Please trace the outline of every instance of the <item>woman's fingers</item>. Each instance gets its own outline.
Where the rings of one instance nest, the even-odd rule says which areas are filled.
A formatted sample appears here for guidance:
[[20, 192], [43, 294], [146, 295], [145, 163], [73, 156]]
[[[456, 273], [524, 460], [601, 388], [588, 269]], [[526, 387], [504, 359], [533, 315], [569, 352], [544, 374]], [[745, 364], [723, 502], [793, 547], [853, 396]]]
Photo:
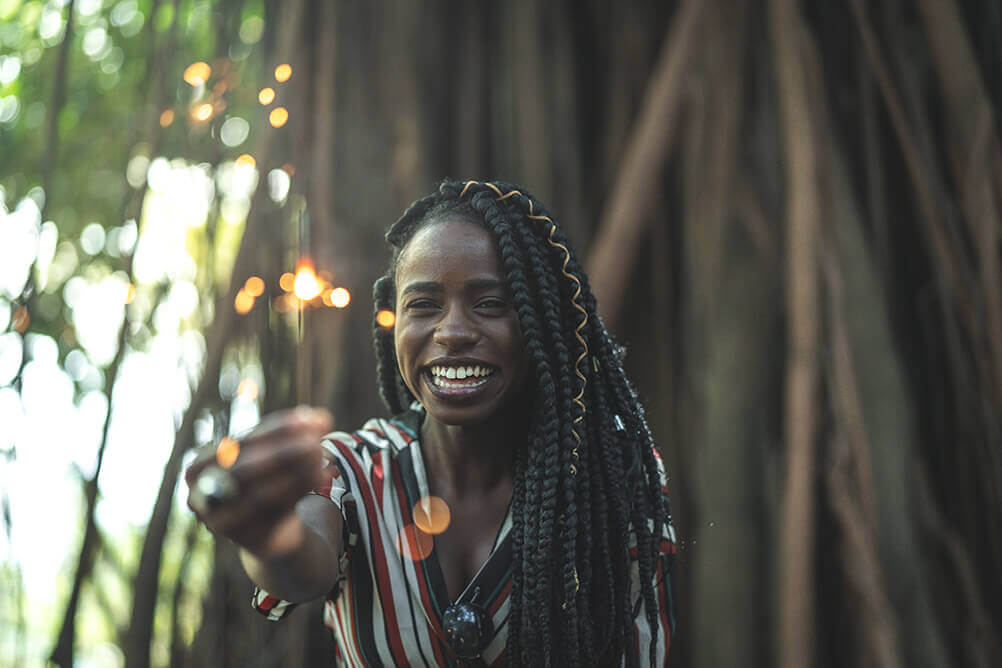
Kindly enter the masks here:
[[209, 449], [200, 453], [184, 475], [191, 489], [188, 505], [213, 533], [226, 536], [246, 547], [268, 543], [286, 527], [298, 500], [324, 481], [322, 437], [332, 429], [333, 419], [325, 410], [300, 407], [267, 416], [259, 425], [238, 440], [225, 439], [218, 449]]
[[278, 441], [305, 429], [322, 435], [327, 433], [333, 428], [333, 419], [330, 413], [323, 409], [304, 406], [300, 406], [295, 408], [277, 412], [267, 416], [254, 428], [239, 437], [241, 443], [250, 446], [258, 442], [269, 442]]

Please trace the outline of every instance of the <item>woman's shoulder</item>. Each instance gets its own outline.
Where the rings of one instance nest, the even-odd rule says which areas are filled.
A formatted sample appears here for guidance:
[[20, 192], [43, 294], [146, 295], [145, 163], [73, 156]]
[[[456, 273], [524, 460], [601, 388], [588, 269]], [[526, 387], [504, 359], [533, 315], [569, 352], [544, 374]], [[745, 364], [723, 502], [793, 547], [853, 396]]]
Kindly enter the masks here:
[[398, 415], [389, 418], [381, 417], [370, 418], [359, 428], [353, 431], [334, 431], [324, 437], [325, 447], [334, 454], [340, 453], [344, 456], [372, 456], [384, 450], [395, 452], [411, 447], [417, 440], [420, 427], [421, 413], [419, 404]]

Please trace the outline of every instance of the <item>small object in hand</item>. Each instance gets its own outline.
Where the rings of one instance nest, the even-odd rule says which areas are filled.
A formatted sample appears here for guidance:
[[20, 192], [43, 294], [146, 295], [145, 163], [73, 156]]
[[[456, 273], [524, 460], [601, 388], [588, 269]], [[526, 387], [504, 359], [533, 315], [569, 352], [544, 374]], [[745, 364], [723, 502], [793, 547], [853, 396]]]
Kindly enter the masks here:
[[199, 513], [206, 513], [217, 509], [235, 497], [238, 492], [238, 483], [232, 473], [217, 467], [209, 467], [200, 474], [192, 487], [190, 495], [190, 503]]

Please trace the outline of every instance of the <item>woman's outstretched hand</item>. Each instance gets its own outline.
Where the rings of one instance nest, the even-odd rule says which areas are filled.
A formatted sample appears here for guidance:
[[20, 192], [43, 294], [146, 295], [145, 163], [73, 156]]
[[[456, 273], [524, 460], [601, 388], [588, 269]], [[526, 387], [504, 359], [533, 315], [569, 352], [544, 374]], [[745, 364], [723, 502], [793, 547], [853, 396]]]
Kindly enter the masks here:
[[304, 407], [299, 407], [266, 416], [257, 427], [237, 441], [226, 439], [223, 445], [200, 454], [184, 474], [190, 489], [188, 505], [196, 515], [214, 534], [228, 538], [255, 557], [267, 560], [286, 556], [302, 546], [306, 529], [303, 519], [296, 511], [297, 503], [313, 489], [324, 485], [322, 437], [332, 429], [333, 419], [326, 410]]

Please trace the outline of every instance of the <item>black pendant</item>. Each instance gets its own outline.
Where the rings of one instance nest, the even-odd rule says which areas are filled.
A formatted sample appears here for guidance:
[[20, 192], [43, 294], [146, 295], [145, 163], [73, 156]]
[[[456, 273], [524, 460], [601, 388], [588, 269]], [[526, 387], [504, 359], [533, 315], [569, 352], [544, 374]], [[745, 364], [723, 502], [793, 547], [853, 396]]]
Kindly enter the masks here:
[[478, 587], [471, 602], [452, 604], [445, 611], [443, 617], [443, 624], [446, 640], [451, 650], [459, 657], [465, 659], [477, 659], [489, 643], [492, 635], [492, 622], [482, 607], [475, 603], [479, 593]]

